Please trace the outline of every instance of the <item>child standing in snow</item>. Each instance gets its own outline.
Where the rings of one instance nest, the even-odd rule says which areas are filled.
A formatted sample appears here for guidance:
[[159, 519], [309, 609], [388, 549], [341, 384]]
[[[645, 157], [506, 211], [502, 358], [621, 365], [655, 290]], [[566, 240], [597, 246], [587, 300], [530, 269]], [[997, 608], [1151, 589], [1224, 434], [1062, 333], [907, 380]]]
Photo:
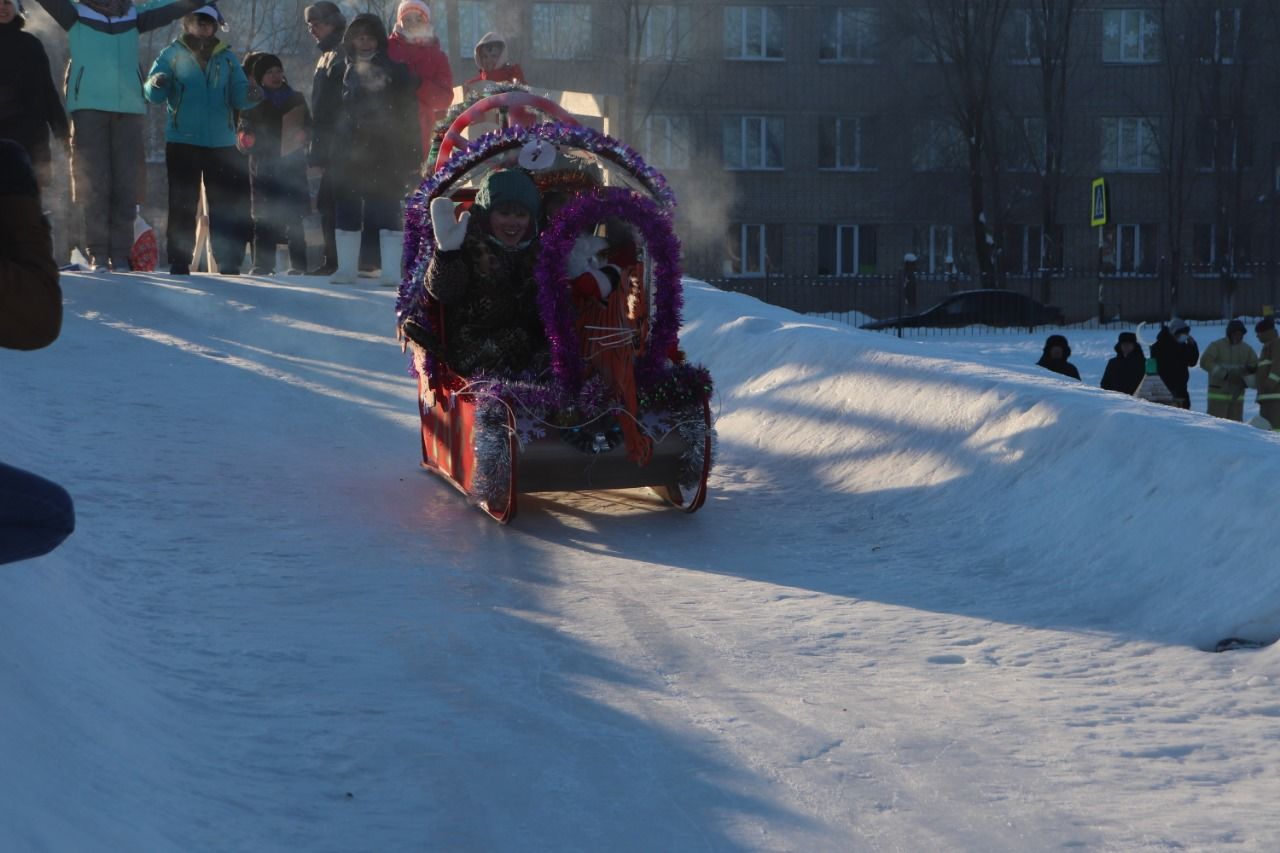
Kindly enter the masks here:
[[290, 257], [289, 275], [303, 275], [306, 270], [306, 242], [302, 223], [310, 201], [306, 175], [306, 151], [311, 120], [305, 97], [288, 86], [280, 59], [264, 52], [246, 60], [248, 74], [262, 88], [264, 99], [258, 107], [241, 115], [239, 146], [249, 154], [252, 189], [254, 231], [252, 275], [269, 275], [275, 272], [276, 245], [287, 241]]
[[507, 50], [505, 37], [496, 32], [488, 32], [477, 43], [474, 50], [474, 58], [480, 73], [464, 83], [465, 93], [468, 97], [476, 91], [483, 91], [487, 84], [508, 82], [523, 84], [527, 82], [519, 65], [512, 64], [507, 61]]
[[417, 89], [418, 113], [422, 151], [424, 155], [430, 151], [434, 128], [439, 115], [449, 107], [453, 98], [452, 74], [448, 60], [434, 32], [429, 6], [422, 0], [402, 0], [399, 6], [396, 25], [388, 41], [388, 54], [393, 61], [404, 64], [418, 81]]

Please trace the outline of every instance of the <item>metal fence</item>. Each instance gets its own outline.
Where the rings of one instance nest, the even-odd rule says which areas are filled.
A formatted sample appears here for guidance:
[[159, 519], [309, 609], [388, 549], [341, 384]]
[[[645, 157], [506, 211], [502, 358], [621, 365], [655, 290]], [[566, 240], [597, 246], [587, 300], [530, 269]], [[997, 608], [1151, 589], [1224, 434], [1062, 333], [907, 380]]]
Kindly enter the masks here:
[[[1164, 320], [1172, 316], [1207, 321], [1267, 314], [1276, 303], [1276, 269], [1266, 264], [1249, 265], [1226, 271], [1200, 266], [1183, 266], [1176, 277], [1163, 263], [1154, 274], [1100, 274], [1096, 271], [1066, 269], [997, 276], [996, 287], [1028, 296], [1043, 305], [1061, 309], [1065, 326], [1075, 328], [1109, 327]], [[709, 283], [723, 290], [742, 293], [800, 313], [838, 319], [859, 327], [867, 322], [919, 314], [955, 293], [984, 287], [978, 276], [959, 274], [920, 274], [901, 270], [895, 274], [837, 277], [777, 275], [712, 279]], [[978, 327], [925, 327], [918, 330], [930, 334], [990, 333], [992, 327], [1023, 331], [1040, 323], [1029, 323], [1023, 310], [1014, 309], [1012, 316], [994, 316], [994, 322]]]

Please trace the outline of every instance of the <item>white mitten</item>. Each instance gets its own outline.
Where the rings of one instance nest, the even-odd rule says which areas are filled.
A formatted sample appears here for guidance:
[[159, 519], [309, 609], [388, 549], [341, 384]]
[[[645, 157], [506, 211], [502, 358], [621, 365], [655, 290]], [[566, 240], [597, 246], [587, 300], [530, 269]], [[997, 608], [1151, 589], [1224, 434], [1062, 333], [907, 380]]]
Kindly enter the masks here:
[[566, 270], [568, 277], [572, 280], [589, 270], [599, 269], [602, 264], [600, 257], [601, 253], [609, 246], [604, 238], [587, 233], [583, 233], [577, 238], [566, 262]]
[[462, 246], [471, 215], [469, 211], [463, 212], [460, 218], [454, 219], [454, 204], [449, 198], [439, 197], [432, 200], [429, 210], [437, 246], [444, 251], [454, 251]]

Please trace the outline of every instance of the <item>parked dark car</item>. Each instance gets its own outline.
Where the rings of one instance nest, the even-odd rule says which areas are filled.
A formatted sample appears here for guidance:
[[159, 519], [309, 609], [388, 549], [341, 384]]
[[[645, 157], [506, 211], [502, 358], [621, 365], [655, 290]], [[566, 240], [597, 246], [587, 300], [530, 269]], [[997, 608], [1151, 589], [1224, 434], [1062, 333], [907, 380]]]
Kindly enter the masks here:
[[1064, 325], [1063, 309], [1053, 306], [1047, 306], [1019, 292], [997, 289], [981, 289], [958, 292], [947, 297], [932, 307], [918, 314], [883, 319], [863, 324], [862, 329], [877, 330], [901, 327], [960, 327], [972, 325], [985, 325], [999, 327], [1019, 326]]

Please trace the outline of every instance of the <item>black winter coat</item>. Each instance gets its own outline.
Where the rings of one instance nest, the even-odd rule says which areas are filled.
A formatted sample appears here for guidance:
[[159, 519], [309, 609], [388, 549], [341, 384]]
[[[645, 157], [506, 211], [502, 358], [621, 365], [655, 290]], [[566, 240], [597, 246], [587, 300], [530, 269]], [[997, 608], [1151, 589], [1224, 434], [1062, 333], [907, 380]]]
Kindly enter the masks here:
[[1077, 380], [1081, 378], [1077, 368], [1066, 359], [1052, 359], [1047, 356], [1043, 356], [1036, 364], [1049, 370]]
[[[392, 61], [387, 54], [387, 38], [381, 20], [373, 14], [360, 14], [348, 26], [344, 40], [346, 55], [342, 68], [337, 102], [330, 91], [323, 105], [324, 114], [316, 116], [317, 145], [328, 154], [328, 166], [340, 174], [339, 180], [363, 189], [403, 192], [417, 173], [422, 157], [417, 117], [416, 82], [405, 65]], [[378, 45], [372, 59], [362, 61], [355, 56], [352, 43], [355, 32], [374, 30]], [[326, 86], [333, 82], [332, 77], [326, 79]]]
[[270, 193], [274, 202], [305, 209], [309, 202], [304, 147], [282, 157], [284, 116], [295, 110], [301, 110], [301, 127], [309, 131], [311, 127], [311, 120], [304, 96], [291, 90], [289, 97], [278, 107], [268, 96], [254, 109], [241, 114], [240, 124], [242, 129], [254, 135], [254, 146], [248, 151], [255, 198], [263, 191]]
[[1137, 344], [1127, 358], [1122, 353], [1118, 342], [1115, 346], [1116, 356], [1108, 361], [1101, 382], [1101, 387], [1106, 390], [1110, 390], [1132, 395], [1140, 384], [1145, 374], [1145, 356], [1141, 346]]
[[1167, 327], [1163, 326], [1151, 348], [1151, 356], [1156, 359], [1158, 373], [1173, 396], [1186, 401], [1189, 397], [1188, 392], [1189, 368], [1197, 366], [1200, 356], [1198, 345], [1190, 336], [1185, 344], [1179, 343]]
[[64, 142], [69, 138], [69, 123], [50, 71], [48, 56], [38, 38], [23, 31], [23, 18], [16, 17], [8, 24], [0, 26], [0, 138], [12, 139], [22, 145], [37, 169], [51, 162], [49, 132]]
[[315, 68], [311, 93], [311, 112], [314, 125], [313, 138], [308, 155], [308, 165], [324, 168], [328, 166], [330, 152], [328, 146], [332, 140], [334, 128], [341, 105], [342, 78], [345, 70], [345, 62], [343, 48], [345, 27], [337, 30], [317, 45], [322, 51]]

